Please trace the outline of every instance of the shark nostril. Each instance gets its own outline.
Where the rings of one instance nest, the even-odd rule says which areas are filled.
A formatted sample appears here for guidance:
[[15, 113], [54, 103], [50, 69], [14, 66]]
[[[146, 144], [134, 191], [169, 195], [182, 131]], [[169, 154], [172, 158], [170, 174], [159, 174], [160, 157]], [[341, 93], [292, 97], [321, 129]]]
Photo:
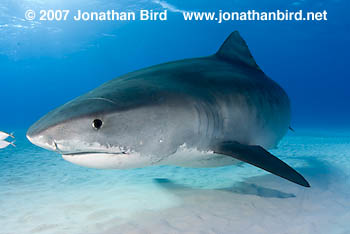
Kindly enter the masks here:
[[57, 150], [58, 152], [59, 149], [57, 144], [55, 140], [53, 140], [54, 146], [56, 151]]

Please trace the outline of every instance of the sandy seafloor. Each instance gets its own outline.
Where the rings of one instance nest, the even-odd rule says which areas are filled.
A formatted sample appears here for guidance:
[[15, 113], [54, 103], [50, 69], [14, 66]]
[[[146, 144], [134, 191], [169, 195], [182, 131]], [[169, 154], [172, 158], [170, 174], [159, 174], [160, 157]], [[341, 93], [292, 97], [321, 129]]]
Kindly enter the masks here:
[[278, 149], [271, 151], [303, 174], [312, 185], [309, 189], [298, 186], [249, 165], [235, 166], [207, 169], [194, 169], [166, 166], [121, 171], [117, 170], [107, 171], [83, 168], [66, 162], [57, 154], [40, 149], [27, 142], [22, 131], [17, 132], [17, 148], [10, 147], [0, 151], [0, 234], [51, 233], [79, 234], [86, 233], [214, 233], [305, 233], [345, 234], [350, 232], [350, 131], [322, 130], [304, 130], [288, 134], [281, 142]]

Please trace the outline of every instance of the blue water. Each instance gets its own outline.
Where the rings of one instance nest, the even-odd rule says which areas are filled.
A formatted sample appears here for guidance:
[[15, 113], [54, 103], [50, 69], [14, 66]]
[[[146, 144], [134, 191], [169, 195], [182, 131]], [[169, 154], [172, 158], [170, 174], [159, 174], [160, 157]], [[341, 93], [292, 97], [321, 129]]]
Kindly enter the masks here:
[[[17, 148], [9, 147], [0, 151], [0, 233], [218, 233], [350, 233], [350, 181], [350, 122], [349, 61], [350, 24], [348, 16], [349, 3], [345, 0], [239, 1], [181, 1], [177, 0], [159, 1], [145, 0], [141, 1], [81, 0], [77, 1], [5, 0], [0, 2], [0, 53], [1, 99], [0, 131], [15, 132]], [[108, 171], [83, 168], [66, 162], [57, 154], [46, 151], [30, 144], [25, 137], [25, 130], [41, 116], [56, 107], [119, 75], [144, 67], [173, 60], [209, 55], [215, 52], [233, 30], [239, 30], [259, 65], [265, 73], [276, 81], [287, 91], [292, 103], [292, 125], [296, 132], [288, 134], [273, 153], [300, 171], [312, 185], [311, 189], [304, 189], [248, 165], [205, 169], [192, 169], [166, 166], [120, 171]], [[74, 9], [99, 11], [113, 9], [120, 11], [146, 9], [163, 10], [164, 3], [171, 4], [167, 22], [72, 22], [56, 22], [24, 21], [24, 12], [28, 9]], [[239, 11], [251, 9], [268, 11], [280, 9], [314, 11], [328, 10], [328, 21], [312, 22], [225, 22], [221, 24], [214, 22], [186, 22], [177, 10], [194, 11]]]

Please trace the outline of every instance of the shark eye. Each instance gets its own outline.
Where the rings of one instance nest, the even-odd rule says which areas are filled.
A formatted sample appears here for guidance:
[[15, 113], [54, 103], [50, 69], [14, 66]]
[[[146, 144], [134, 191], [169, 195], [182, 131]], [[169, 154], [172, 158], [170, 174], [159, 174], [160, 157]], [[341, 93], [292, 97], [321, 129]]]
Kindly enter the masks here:
[[101, 128], [103, 124], [102, 120], [98, 119], [94, 119], [96, 120], [93, 120], [92, 125], [93, 128], [97, 130]]

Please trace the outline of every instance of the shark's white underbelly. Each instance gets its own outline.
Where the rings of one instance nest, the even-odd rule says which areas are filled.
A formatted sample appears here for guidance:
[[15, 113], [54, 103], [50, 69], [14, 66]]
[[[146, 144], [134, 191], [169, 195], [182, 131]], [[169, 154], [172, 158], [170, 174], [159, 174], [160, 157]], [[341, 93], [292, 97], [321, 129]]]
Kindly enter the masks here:
[[212, 151], [201, 151], [195, 148], [186, 148], [186, 146], [182, 146], [173, 154], [168, 156], [162, 160], [157, 164], [162, 165], [172, 165], [184, 167], [205, 168], [216, 167], [239, 164], [241, 162], [231, 157], [228, 157], [224, 155], [216, 154]]

